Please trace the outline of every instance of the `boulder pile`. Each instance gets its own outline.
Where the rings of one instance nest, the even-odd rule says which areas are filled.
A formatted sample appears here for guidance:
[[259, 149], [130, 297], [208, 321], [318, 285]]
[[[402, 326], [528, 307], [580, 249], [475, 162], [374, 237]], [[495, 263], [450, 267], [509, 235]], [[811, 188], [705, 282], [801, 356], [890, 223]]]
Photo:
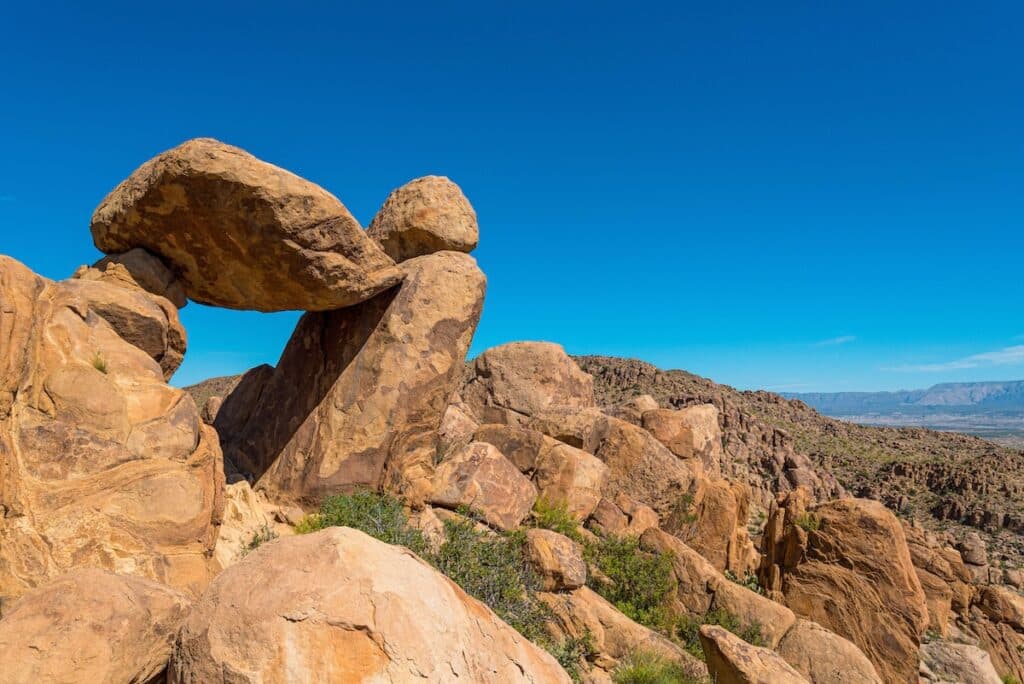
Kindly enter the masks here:
[[[723, 425], [743, 418], [710, 401], [663, 407], [650, 396], [628, 396], [615, 406], [598, 406], [593, 379], [556, 343], [519, 341], [490, 349], [465, 363], [484, 304], [487, 279], [470, 253], [480, 240], [476, 213], [457, 185], [438, 175], [415, 180], [391, 192], [366, 231], [327, 190], [227, 144], [197, 138], [147, 161], [101, 201], [90, 224], [94, 243], [107, 256], [62, 281], [46, 280], [8, 257], [0, 260], [0, 681], [133, 683], [374, 681], [559, 682], [659, 681], [815, 684], [1024, 680], [1024, 601], [1012, 571], [993, 567], [980, 540], [946, 538], [899, 519], [878, 502], [848, 497], [829, 477], [811, 473], [798, 453], [782, 458], [768, 431], [741, 448], [723, 437]], [[167, 382], [184, 358], [187, 338], [177, 313], [190, 300], [231, 309], [304, 311], [276, 366], [257, 367], [201, 406]]]

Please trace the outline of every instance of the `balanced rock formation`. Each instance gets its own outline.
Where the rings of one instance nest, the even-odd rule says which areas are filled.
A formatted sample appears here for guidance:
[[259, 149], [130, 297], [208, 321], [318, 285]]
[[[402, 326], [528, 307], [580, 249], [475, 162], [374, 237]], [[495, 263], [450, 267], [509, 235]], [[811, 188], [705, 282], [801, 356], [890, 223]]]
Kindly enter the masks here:
[[122, 576], [96, 569], [78, 569], [26, 594], [7, 611], [0, 622], [0, 680], [6, 683], [75, 684], [86, 682], [101, 684], [144, 684], [151, 681], [164, 670], [170, 655], [175, 636], [190, 607], [190, 601], [182, 594], [156, 582], [140, 578]]
[[766, 528], [761, 578], [771, 597], [780, 599], [799, 616], [812, 620], [855, 643], [870, 659], [884, 682], [916, 682], [919, 643], [928, 623], [927, 601], [911, 560], [902, 527], [893, 514], [877, 501], [845, 498], [808, 508], [806, 490], [800, 489], [788, 496], [772, 514]]
[[719, 684], [809, 684], [806, 679], [777, 654], [767, 649], [751, 645], [721, 627], [713, 625], [703, 625], [700, 630], [700, 639], [711, 680]]
[[[303, 315], [277, 366], [261, 387], [244, 426], [234, 431], [221, 430], [225, 453], [238, 467], [259, 477], [259, 486], [282, 497], [316, 503], [325, 496], [362, 487], [377, 488], [383, 485], [421, 503], [429, 492], [437, 446], [437, 428], [462, 375], [464, 359], [481, 312], [486, 282], [473, 257], [458, 252], [440, 252], [402, 262], [405, 279], [400, 287], [351, 308]], [[220, 413], [229, 411], [229, 400]]]
[[220, 575], [193, 608], [178, 636], [167, 674], [169, 683], [213, 682], [336, 681], [421, 681], [570, 682], [568, 677], [551, 656], [522, 637], [481, 604], [406, 549], [389, 546], [350, 528], [331, 528], [323, 531], [269, 542]]
[[9, 600], [71, 569], [92, 566], [150, 578], [196, 593], [209, 581], [211, 552], [222, 507], [222, 461], [216, 433], [202, 423], [191, 396], [164, 383], [164, 372], [150, 354], [130, 343], [94, 308], [96, 288], [110, 295], [117, 285], [84, 281], [52, 282], [38, 276], [10, 258], [0, 257], [0, 338], [5, 342], [0, 364], [0, 596]]
[[449, 250], [469, 253], [478, 245], [479, 237], [476, 213], [458, 186], [446, 177], [426, 176], [412, 181], [392, 192], [369, 225], [367, 234], [381, 244], [385, 252], [397, 262], [439, 251]]
[[209, 139], [194, 139], [161, 154], [142, 165], [108, 195], [93, 214], [91, 228], [95, 245], [106, 254], [120, 254], [139, 247], [163, 259], [179, 278], [188, 297], [202, 303], [236, 309], [325, 311], [357, 304], [397, 284], [403, 276], [391, 259], [369, 238], [341, 202], [317, 185], [265, 162], [240, 149]]

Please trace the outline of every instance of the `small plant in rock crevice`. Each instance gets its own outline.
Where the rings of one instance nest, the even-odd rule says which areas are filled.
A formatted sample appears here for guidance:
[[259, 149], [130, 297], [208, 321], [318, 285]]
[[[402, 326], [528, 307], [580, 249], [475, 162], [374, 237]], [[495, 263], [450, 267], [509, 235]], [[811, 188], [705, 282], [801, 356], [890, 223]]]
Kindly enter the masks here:
[[532, 512], [532, 523], [535, 527], [556, 532], [565, 536], [579, 543], [583, 543], [583, 538], [579, 531], [579, 522], [569, 513], [567, 503], [563, 501], [552, 502], [542, 497], [537, 499]]
[[107, 362], [99, 352], [95, 352], [91, 359], [91, 365], [97, 370], [104, 374], [108, 374], [108, 366]]
[[241, 551], [241, 556], [244, 556], [256, 549], [264, 543], [278, 538], [278, 534], [265, 523], [252, 537], [246, 544]]
[[727, 579], [756, 593], [763, 595], [764, 593], [756, 574], [747, 571], [741, 579], [733, 570], [726, 569], [723, 574]]
[[805, 512], [797, 515], [794, 520], [794, 524], [808, 532], [816, 531], [820, 529], [821, 525], [821, 520], [809, 512]]

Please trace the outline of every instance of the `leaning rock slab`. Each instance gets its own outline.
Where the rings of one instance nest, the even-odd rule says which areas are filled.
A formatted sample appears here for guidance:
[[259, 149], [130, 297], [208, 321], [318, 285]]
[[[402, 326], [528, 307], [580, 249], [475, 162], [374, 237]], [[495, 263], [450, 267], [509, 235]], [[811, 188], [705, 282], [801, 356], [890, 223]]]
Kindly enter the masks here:
[[95, 245], [107, 255], [143, 248], [167, 263], [180, 279], [188, 297], [202, 303], [236, 309], [324, 311], [360, 303], [397, 284], [402, 276], [392, 260], [368, 237], [342, 203], [319, 186], [265, 162], [240, 149], [211, 139], [194, 139], [161, 154], [142, 165], [106, 197], [93, 214], [91, 228]]
[[149, 354], [124, 340], [107, 320], [96, 313], [81, 292], [83, 286], [108, 286], [103, 283], [47, 281], [11, 259], [0, 257], [0, 338], [6, 342], [0, 359], [0, 542], [0, 596], [8, 600], [76, 567], [97, 567], [150, 578], [195, 593], [205, 586], [213, 569], [210, 558], [222, 508], [223, 462], [215, 432], [201, 423], [196, 406], [187, 392], [167, 386], [161, 367]]
[[83, 682], [102, 684], [147, 683], [166, 667], [176, 634], [190, 607], [190, 601], [182, 594], [168, 587], [146, 579], [122, 576], [96, 569], [78, 569], [24, 595], [0, 620], [0, 681], [14, 683], [76, 684]]
[[437, 448], [437, 430], [463, 371], [464, 359], [482, 309], [486, 280], [472, 256], [454, 252], [440, 252], [401, 263], [406, 277], [402, 286], [357, 306], [336, 311], [306, 314], [300, 321], [279, 362], [261, 389], [242, 429], [227, 421], [232, 399], [226, 401], [216, 425], [224, 428], [225, 452], [240, 469], [260, 476], [258, 486], [284, 497], [318, 504], [323, 497], [361, 487], [378, 488], [382, 484], [411, 500], [422, 501], [428, 492]]
[[712, 625], [704, 625], [700, 630], [700, 639], [711, 679], [718, 684], [808, 684], [808, 680], [803, 677], [777, 654], [767, 649], [750, 645], [721, 627]]
[[526, 518], [537, 498], [537, 490], [529, 479], [525, 476], [492, 445], [481, 442], [472, 442], [437, 467], [430, 502], [435, 505], [451, 509], [466, 507], [479, 512], [487, 523], [504, 530], [513, 530]]
[[439, 251], [471, 252], [478, 245], [479, 237], [476, 213], [458, 186], [446, 177], [426, 176], [409, 182], [391, 193], [368, 227], [367, 234], [381, 244], [387, 254], [397, 262]]
[[466, 595], [459, 587], [404, 548], [389, 546], [349, 528], [333, 528], [316, 533], [270, 541], [219, 576], [196, 604], [179, 634], [169, 667], [168, 683], [206, 682], [261, 683], [269, 682], [478, 681], [535, 683], [571, 681], [552, 657], [513, 630], [481, 603]]
[[777, 653], [813, 684], [883, 684], [875, 668], [859, 648], [851, 642], [813, 622], [800, 619], [785, 634], [776, 649]]

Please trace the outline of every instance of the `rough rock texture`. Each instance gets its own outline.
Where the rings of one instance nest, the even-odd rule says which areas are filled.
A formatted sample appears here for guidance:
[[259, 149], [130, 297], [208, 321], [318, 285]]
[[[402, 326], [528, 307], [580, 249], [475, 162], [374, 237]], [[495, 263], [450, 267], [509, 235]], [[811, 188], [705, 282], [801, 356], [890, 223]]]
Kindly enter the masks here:
[[929, 629], [945, 637], [948, 633], [952, 617], [968, 618], [969, 610], [977, 595], [977, 589], [972, 583], [972, 575], [962, 561], [959, 551], [940, 542], [935, 536], [914, 525], [904, 524], [904, 531], [913, 564], [925, 594], [929, 617]]
[[438, 431], [437, 460], [442, 460], [473, 440], [473, 436], [480, 426], [457, 394], [446, 409], [443, 415]]
[[434, 478], [430, 503], [450, 509], [455, 509], [464, 506], [479, 512], [487, 523], [504, 530], [515, 529], [529, 514], [537, 497], [537, 490], [529, 479], [525, 476], [492, 445], [481, 442], [472, 442], [438, 465]]
[[580, 639], [590, 634], [595, 655], [593, 661], [595, 667], [606, 672], [612, 672], [619, 661], [638, 651], [654, 652], [666, 658], [680, 663], [686, 672], [695, 679], [703, 680], [708, 674], [703, 664], [677, 645], [653, 631], [631, 620], [620, 612], [611, 604], [587, 587], [582, 587], [571, 592], [559, 593], [539, 593], [538, 597], [552, 610], [553, 622], [550, 626], [556, 637], [563, 638], [570, 637]]
[[446, 177], [426, 176], [412, 181], [392, 192], [371, 222], [367, 230], [368, 235], [380, 243], [387, 254], [397, 262], [443, 250], [470, 252], [478, 245], [479, 237], [476, 213], [458, 186]]
[[740, 577], [756, 571], [759, 557], [749, 536], [747, 525], [749, 514], [749, 487], [741, 483], [734, 483], [724, 480], [710, 480], [698, 479], [694, 487], [694, 493], [684, 502], [689, 501], [688, 505], [680, 504], [664, 526], [666, 530], [677, 536], [710, 561], [719, 572], [730, 571]]
[[589, 522], [591, 528], [605, 535], [640, 537], [647, 529], [659, 527], [659, 519], [657, 513], [651, 508], [638, 503], [627, 495], [620, 493], [613, 500], [602, 498], [595, 509]]
[[[303, 316], [243, 428], [225, 435], [225, 453], [242, 469], [260, 476], [259, 486], [284, 497], [316, 503], [325, 496], [363, 486], [375, 488], [382, 484], [416, 502], [427, 495], [437, 448], [437, 430], [462, 373], [464, 358], [482, 309], [486, 280], [471, 256], [454, 252], [440, 252], [401, 263], [406, 277], [401, 287], [352, 308]], [[229, 410], [230, 397], [220, 414]]]
[[848, 640], [811, 621], [799, 619], [785, 634], [775, 649], [778, 654], [813, 684], [883, 684], [875, 668], [859, 648]]
[[189, 297], [199, 302], [235, 309], [325, 311], [357, 304], [397, 284], [403, 276], [391, 259], [369, 238], [341, 202], [317, 185], [258, 159], [243, 150], [209, 139], [194, 139], [161, 154], [142, 165], [106, 197], [93, 214], [91, 228], [95, 245], [107, 255], [141, 247], [164, 260], [177, 275]]
[[658, 410], [660, 407], [658, 402], [650, 394], [645, 394], [632, 397], [615, 406], [605, 408], [608, 415], [621, 419], [639, 426], [643, 426], [643, 415], [649, 411]]
[[722, 436], [717, 408], [711, 404], [692, 406], [681, 410], [661, 409], [649, 411], [642, 414], [642, 426], [646, 429], [680, 458], [687, 459], [697, 457], [703, 463], [705, 473], [710, 477], [720, 477], [723, 453], [722, 446]]
[[225, 505], [222, 523], [219, 528], [214, 550], [214, 558], [221, 568], [227, 568], [242, 558], [247, 550], [247, 546], [256, 535], [270, 533], [277, 534], [272, 519], [268, 516], [259, 494], [252, 489], [247, 481], [242, 481], [225, 486]]
[[473, 373], [462, 392], [463, 398], [479, 420], [485, 423], [523, 424], [529, 417], [551, 408], [583, 409], [594, 407], [592, 379], [578, 367], [559, 345], [540, 342], [515, 342], [492, 348], [480, 355], [473, 364]]
[[0, 358], [0, 597], [8, 600], [73, 568], [92, 566], [156, 579], [175, 587], [198, 592], [209, 581], [210, 556], [222, 508], [222, 461], [216, 434], [202, 423], [190, 395], [166, 385], [161, 368], [147, 353], [122, 339], [106, 320], [90, 308], [90, 301], [81, 295], [83, 287], [117, 287], [98, 282], [52, 282], [37, 276], [16, 261], [0, 256], [0, 336], [4, 351]]
[[802, 489], [788, 496], [771, 516], [765, 534], [761, 582], [769, 591], [769, 596], [783, 601], [798, 615], [810, 619], [852, 641], [865, 653], [885, 682], [914, 682], [917, 676], [917, 655], [920, 639], [928, 623], [926, 600], [910, 557], [903, 530], [896, 517], [878, 502], [859, 499], [843, 499], [807, 508], [808, 492]]
[[721, 627], [713, 625], [703, 625], [700, 630], [700, 639], [711, 680], [719, 684], [807, 684], [808, 681], [777, 654], [767, 649], [753, 646]]
[[76, 271], [73, 277], [78, 279], [106, 281], [126, 287], [140, 289], [160, 297], [164, 297], [180, 309], [188, 303], [184, 289], [171, 270], [158, 258], [141, 248], [135, 248], [124, 253], [105, 256], [90, 267], [82, 266]]
[[527, 556], [540, 577], [545, 591], [558, 591], [575, 589], [584, 585], [587, 577], [587, 568], [583, 558], [583, 551], [581, 545], [559, 533], [543, 529], [529, 529], [526, 533], [526, 548]]
[[26, 594], [7, 611], [0, 623], [0, 680], [7, 683], [74, 684], [85, 682], [100, 684], [145, 684], [162, 671], [167, 663], [177, 631], [189, 610], [190, 602], [183, 594], [156, 582], [140, 578], [121, 576], [99, 569], [77, 569]]
[[[238, 439], [251, 418], [270, 380], [274, 375], [274, 367], [266, 364], [262, 364], [246, 371], [228, 392], [224, 398], [218, 411], [213, 424], [219, 434], [222, 444], [227, 445]], [[230, 456], [230, 450], [225, 449], [226, 455]]]
[[514, 631], [488, 609], [406, 549], [386, 545], [350, 528], [334, 528], [268, 542], [220, 575], [194, 607], [180, 631], [169, 667], [168, 682], [175, 684], [190, 682], [226, 683], [402, 681], [570, 682], [553, 658]]
[[922, 681], [927, 682], [969, 684], [1002, 684], [1003, 681], [995, 669], [988, 653], [975, 646], [941, 640], [937, 640], [921, 645], [921, 659]]

